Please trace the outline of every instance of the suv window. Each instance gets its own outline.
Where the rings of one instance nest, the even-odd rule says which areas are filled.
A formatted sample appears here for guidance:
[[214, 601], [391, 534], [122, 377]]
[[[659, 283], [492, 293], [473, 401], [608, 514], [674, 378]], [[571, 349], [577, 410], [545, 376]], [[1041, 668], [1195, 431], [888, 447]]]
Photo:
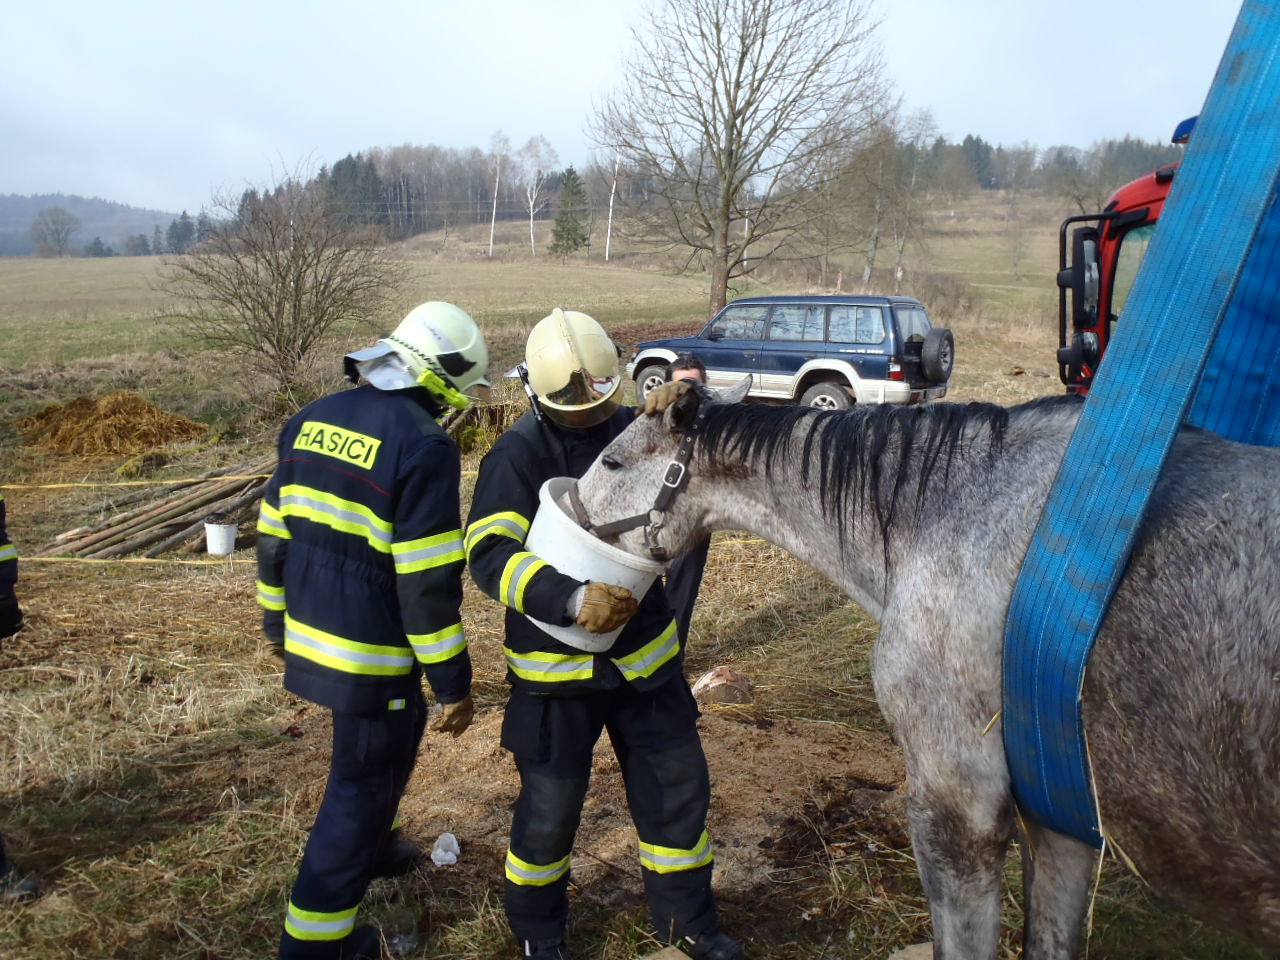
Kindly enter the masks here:
[[768, 307], [764, 305], [727, 306], [713, 322], [712, 332], [718, 332], [724, 339], [741, 340], [757, 340], [762, 338]]
[[931, 323], [923, 309], [916, 307], [900, 306], [894, 308], [903, 343], [923, 342], [932, 327]]
[[884, 311], [880, 307], [835, 305], [830, 308], [830, 340], [834, 342], [868, 344], [881, 343], [885, 337]]
[[806, 341], [819, 342], [823, 340], [823, 318], [824, 308], [820, 305], [776, 305], [773, 310], [769, 330], [769, 339], [775, 341]]

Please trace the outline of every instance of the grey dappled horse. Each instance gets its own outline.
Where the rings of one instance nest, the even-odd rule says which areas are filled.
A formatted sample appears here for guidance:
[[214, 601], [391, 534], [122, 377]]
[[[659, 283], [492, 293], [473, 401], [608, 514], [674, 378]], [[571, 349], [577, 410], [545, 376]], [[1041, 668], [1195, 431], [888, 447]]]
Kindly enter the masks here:
[[[711, 530], [746, 529], [776, 543], [824, 573], [881, 622], [871, 668], [879, 705], [906, 757], [910, 836], [931, 912], [936, 960], [996, 957], [1003, 862], [1016, 822], [999, 722], [1003, 623], [1019, 567], [1082, 405], [1065, 396], [1016, 406], [939, 404], [832, 411], [710, 402], [693, 450], [688, 487], [675, 497], [653, 539], [673, 552]], [[1129, 568], [1094, 648], [1085, 679], [1083, 710], [1103, 829], [1117, 851], [1159, 892], [1202, 919], [1273, 950], [1280, 942], [1280, 451], [1236, 444], [1186, 428], [1174, 445]], [[660, 416], [642, 416], [607, 448], [579, 482], [580, 503], [595, 526], [648, 510], [700, 397], [690, 392]], [[1028, 822], [1025, 956], [1033, 960], [1074, 957], [1078, 950], [1097, 853], [1083, 844]], [[637, 528], [615, 538], [625, 549], [646, 555], [645, 533]], [[1100, 466], [1097, 483], [1111, 482]]]

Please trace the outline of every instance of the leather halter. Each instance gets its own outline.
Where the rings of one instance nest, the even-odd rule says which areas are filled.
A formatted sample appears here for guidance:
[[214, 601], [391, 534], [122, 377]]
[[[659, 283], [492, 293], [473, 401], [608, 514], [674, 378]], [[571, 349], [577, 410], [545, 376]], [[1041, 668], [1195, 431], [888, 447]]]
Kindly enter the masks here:
[[683, 432], [674, 457], [668, 464], [661, 487], [651, 508], [644, 513], [598, 525], [593, 524], [578, 492], [576, 480], [569, 488], [569, 502], [578, 523], [588, 532], [599, 538], [613, 537], [643, 526], [646, 547], [654, 560], [664, 563], [672, 559], [668, 550], [657, 543], [658, 535], [666, 523], [666, 513], [678, 494], [687, 487], [689, 476], [688, 468], [695, 442], [705, 423], [707, 408], [714, 400], [709, 390], [701, 384], [693, 388], [700, 400], [694, 419]]

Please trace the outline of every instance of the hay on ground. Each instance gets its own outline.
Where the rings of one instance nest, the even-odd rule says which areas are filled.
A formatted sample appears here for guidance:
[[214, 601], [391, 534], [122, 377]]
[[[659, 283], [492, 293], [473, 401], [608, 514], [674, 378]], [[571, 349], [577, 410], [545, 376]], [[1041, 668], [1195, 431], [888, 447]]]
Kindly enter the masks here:
[[200, 436], [208, 430], [207, 426], [177, 415], [159, 410], [138, 394], [128, 391], [116, 391], [96, 398], [80, 397], [65, 404], [52, 404], [31, 417], [20, 420], [17, 425], [26, 443], [69, 453], [84, 454], [136, 454], [169, 444], [189, 440]]

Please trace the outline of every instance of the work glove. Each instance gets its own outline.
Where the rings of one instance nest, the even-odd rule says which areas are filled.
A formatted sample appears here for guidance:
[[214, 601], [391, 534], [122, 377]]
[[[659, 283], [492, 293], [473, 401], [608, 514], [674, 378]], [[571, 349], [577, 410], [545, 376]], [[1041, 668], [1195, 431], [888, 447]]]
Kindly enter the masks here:
[[429, 726], [433, 732], [448, 733], [457, 738], [471, 725], [474, 715], [474, 703], [472, 698], [469, 694], [463, 699], [454, 703], [440, 703], [441, 710]]
[[643, 411], [645, 415], [653, 415], [661, 413], [678, 401], [682, 396], [694, 388], [693, 384], [686, 380], [678, 380], [665, 383], [648, 393], [645, 398]]
[[609, 633], [625, 624], [635, 613], [638, 608], [638, 601], [633, 598], [630, 590], [622, 587], [598, 582], [588, 582], [585, 586], [582, 602], [575, 622], [596, 634]]
[[8, 598], [0, 599], [0, 639], [11, 637], [19, 630], [23, 622], [23, 614], [15, 598]]

